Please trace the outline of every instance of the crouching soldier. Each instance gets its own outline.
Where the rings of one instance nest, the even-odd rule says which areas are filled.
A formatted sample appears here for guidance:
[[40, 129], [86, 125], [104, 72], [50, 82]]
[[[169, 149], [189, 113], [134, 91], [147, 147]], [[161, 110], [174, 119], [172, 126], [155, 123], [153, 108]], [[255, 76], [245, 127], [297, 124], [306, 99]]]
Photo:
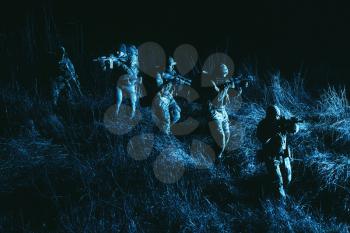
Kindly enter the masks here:
[[266, 117], [260, 121], [257, 127], [257, 137], [262, 144], [261, 159], [266, 164], [267, 170], [273, 183], [277, 195], [284, 201], [286, 197], [285, 186], [291, 182], [292, 177], [291, 158], [291, 154], [289, 146], [287, 142], [287, 134], [294, 134], [298, 132], [298, 127], [297, 123], [302, 122], [295, 118], [287, 119], [281, 115], [279, 108], [273, 105], [267, 108], [266, 113]]

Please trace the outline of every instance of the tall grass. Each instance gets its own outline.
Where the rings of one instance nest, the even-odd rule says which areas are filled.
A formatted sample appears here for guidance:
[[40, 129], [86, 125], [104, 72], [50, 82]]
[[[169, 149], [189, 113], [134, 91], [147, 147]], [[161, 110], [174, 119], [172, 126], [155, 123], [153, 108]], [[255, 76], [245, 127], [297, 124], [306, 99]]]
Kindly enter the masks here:
[[[191, 146], [194, 139], [202, 142], [204, 147], [210, 144], [209, 136], [201, 133], [179, 137], [160, 135], [151, 121], [151, 117], [144, 117], [135, 128], [125, 135], [112, 135], [103, 126], [104, 113], [112, 103], [111, 92], [99, 97], [86, 96], [78, 103], [54, 109], [40, 98], [18, 87], [7, 87], [0, 90], [0, 106], [7, 111], [0, 118], [10, 127], [0, 134], [0, 196], [0, 230], [7, 232], [214, 232], [349, 232], [349, 208], [349, 156], [347, 152], [349, 143], [349, 107], [345, 90], [327, 89], [317, 101], [308, 95], [299, 76], [292, 82], [284, 80], [278, 73], [271, 76], [271, 83], [265, 84], [258, 81], [246, 90], [239, 108], [229, 112], [232, 124], [231, 129], [234, 138], [240, 144], [227, 151], [223, 162], [217, 161], [209, 166], [198, 166], [201, 162], [191, 154]], [[255, 134], [257, 124], [264, 117], [266, 106], [276, 104], [287, 117], [296, 116], [305, 119], [305, 123], [301, 124], [299, 133], [289, 138], [295, 156], [293, 184], [289, 192], [289, 202], [285, 205], [269, 199], [265, 166], [256, 160], [255, 152], [260, 146]], [[170, 162], [179, 163], [184, 167], [184, 175], [175, 184], [164, 184], [154, 175], [154, 163], [163, 151], [171, 145], [177, 153], [169, 153]], [[133, 160], [128, 153], [127, 146], [130, 140], [141, 133], [154, 134], [154, 145], [148, 157], [139, 161]], [[330, 208], [329, 197], [333, 200], [334, 205], [342, 208]], [[142, 115], [149, 115], [150, 109], [142, 108]]]

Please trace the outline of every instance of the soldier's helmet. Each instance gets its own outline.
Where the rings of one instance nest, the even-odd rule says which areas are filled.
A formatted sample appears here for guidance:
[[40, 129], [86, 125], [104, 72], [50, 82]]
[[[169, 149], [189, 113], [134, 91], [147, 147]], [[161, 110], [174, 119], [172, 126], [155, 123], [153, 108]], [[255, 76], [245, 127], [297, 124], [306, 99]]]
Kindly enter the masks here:
[[57, 56], [60, 58], [61, 58], [66, 55], [66, 51], [64, 47], [62, 46], [58, 48], [57, 52]]
[[120, 44], [119, 49], [118, 47], [117, 53], [116, 51], [118, 57], [126, 57], [127, 55], [127, 48], [125, 44]]
[[138, 50], [136, 46], [134, 45], [129, 45], [128, 47], [127, 45], [127, 50], [129, 51], [127, 51], [130, 56], [136, 55], [137, 57], [138, 53]]
[[281, 112], [280, 114], [280, 109], [275, 105], [272, 105], [268, 106], [268, 107], [266, 111], [266, 118], [269, 119], [279, 119]]
[[169, 57], [168, 59], [168, 63], [171, 67], [172, 66], [177, 64], [173, 57]]
[[226, 77], [227, 76], [229, 72], [228, 68], [225, 64], [221, 64], [220, 67], [220, 71], [223, 77]]
[[228, 67], [224, 64], [222, 62], [222, 64], [215, 66], [212, 75], [213, 73], [212, 77], [213, 81], [218, 84], [221, 85], [225, 83], [226, 83], [228, 77], [227, 76], [229, 72]]
[[166, 72], [173, 72], [175, 68], [174, 66], [177, 64], [174, 58], [170, 56], [167, 61], [167, 66], [165, 68]]

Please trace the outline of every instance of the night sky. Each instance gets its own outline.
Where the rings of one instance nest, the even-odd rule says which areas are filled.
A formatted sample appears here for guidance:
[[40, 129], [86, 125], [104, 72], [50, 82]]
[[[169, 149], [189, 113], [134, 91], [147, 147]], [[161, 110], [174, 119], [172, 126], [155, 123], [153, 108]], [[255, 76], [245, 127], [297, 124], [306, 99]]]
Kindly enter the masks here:
[[40, 0], [24, 3], [10, 2], [9, 6], [2, 8], [1, 21], [1, 33], [7, 33], [22, 27], [25, 18], [40, 11], [43, 7], [51, 7], [57, 30], [63, 39], [70, 34], [73, 26], [77, 24], [81, 25], [84, 36], [84, 47], [89, 55], [94, 55], [117, 46], [118, 42], [127, 41], [131, 43], [140, 44], [147, 41], [155, 41], [162, 45], [170, 55], [179, 44], [188, 43], [196, 47], [202, 60], [215, 51], [227, 51], [237, 64], [246, 60], [257, 62], [259, 68], [264, 72], [280, 69], [285, 76], [289, 76], [303, 67], [309, 84], [343, 84], [350, 85], [348, 78], [350, 70], [350, 44], [349, 9], [344, 4], [333, 1], [236, 1], [187, 2], [173, 1], [162, 2], [143, 1], [139, 3], [135, 1], [76, 1], [72, 3], [67, 0], [47, 1]]

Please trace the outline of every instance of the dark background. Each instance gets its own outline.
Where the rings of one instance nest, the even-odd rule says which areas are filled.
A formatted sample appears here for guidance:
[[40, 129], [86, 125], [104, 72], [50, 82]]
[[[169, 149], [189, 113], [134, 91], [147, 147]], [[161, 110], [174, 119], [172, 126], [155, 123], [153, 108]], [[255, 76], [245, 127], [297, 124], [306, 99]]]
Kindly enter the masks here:
[[[188, 1], [184, 2], [174, 1], [153, 2], [149, 1], [74, 1], [62, 0], [58, 1], [39, 0], [24, 2], [11, 1], [2, 6], [0, 44], [3, 70], [13, 70], [5, 72], [5, 76], [16, 76], [15, 71], [23, 74], [35, 73], [48, 51], [53, 51], [57, 44], [65, 44], [80, 73], [84, 73], [83, 69], [92, 57], [106, 53], [123, 41], [138, 45], [148, 41], [154, 41], [162, 45], [169, 55], [181, 44], [188, 43], [198, 49], [202, 63], [209, 54], [218, 51], [225, 51], [233, 58], [238, 67], [241, 63], [255, 63], [263, 76], [277, 69], [287, 78], [299, 70], [304, 71], [307, 86], [317, 88], [325, 86], [329, 83], [339, 85], [350, 85], [348, 75], [350, 68], [349, 54], [350, 50], [349, 21], [349, 9], [345, 4], [334, 1], [323, 2], [319, 1], [222, 1], [200, 2]], [[27, 67], [37, 67], [32, 69]]]

